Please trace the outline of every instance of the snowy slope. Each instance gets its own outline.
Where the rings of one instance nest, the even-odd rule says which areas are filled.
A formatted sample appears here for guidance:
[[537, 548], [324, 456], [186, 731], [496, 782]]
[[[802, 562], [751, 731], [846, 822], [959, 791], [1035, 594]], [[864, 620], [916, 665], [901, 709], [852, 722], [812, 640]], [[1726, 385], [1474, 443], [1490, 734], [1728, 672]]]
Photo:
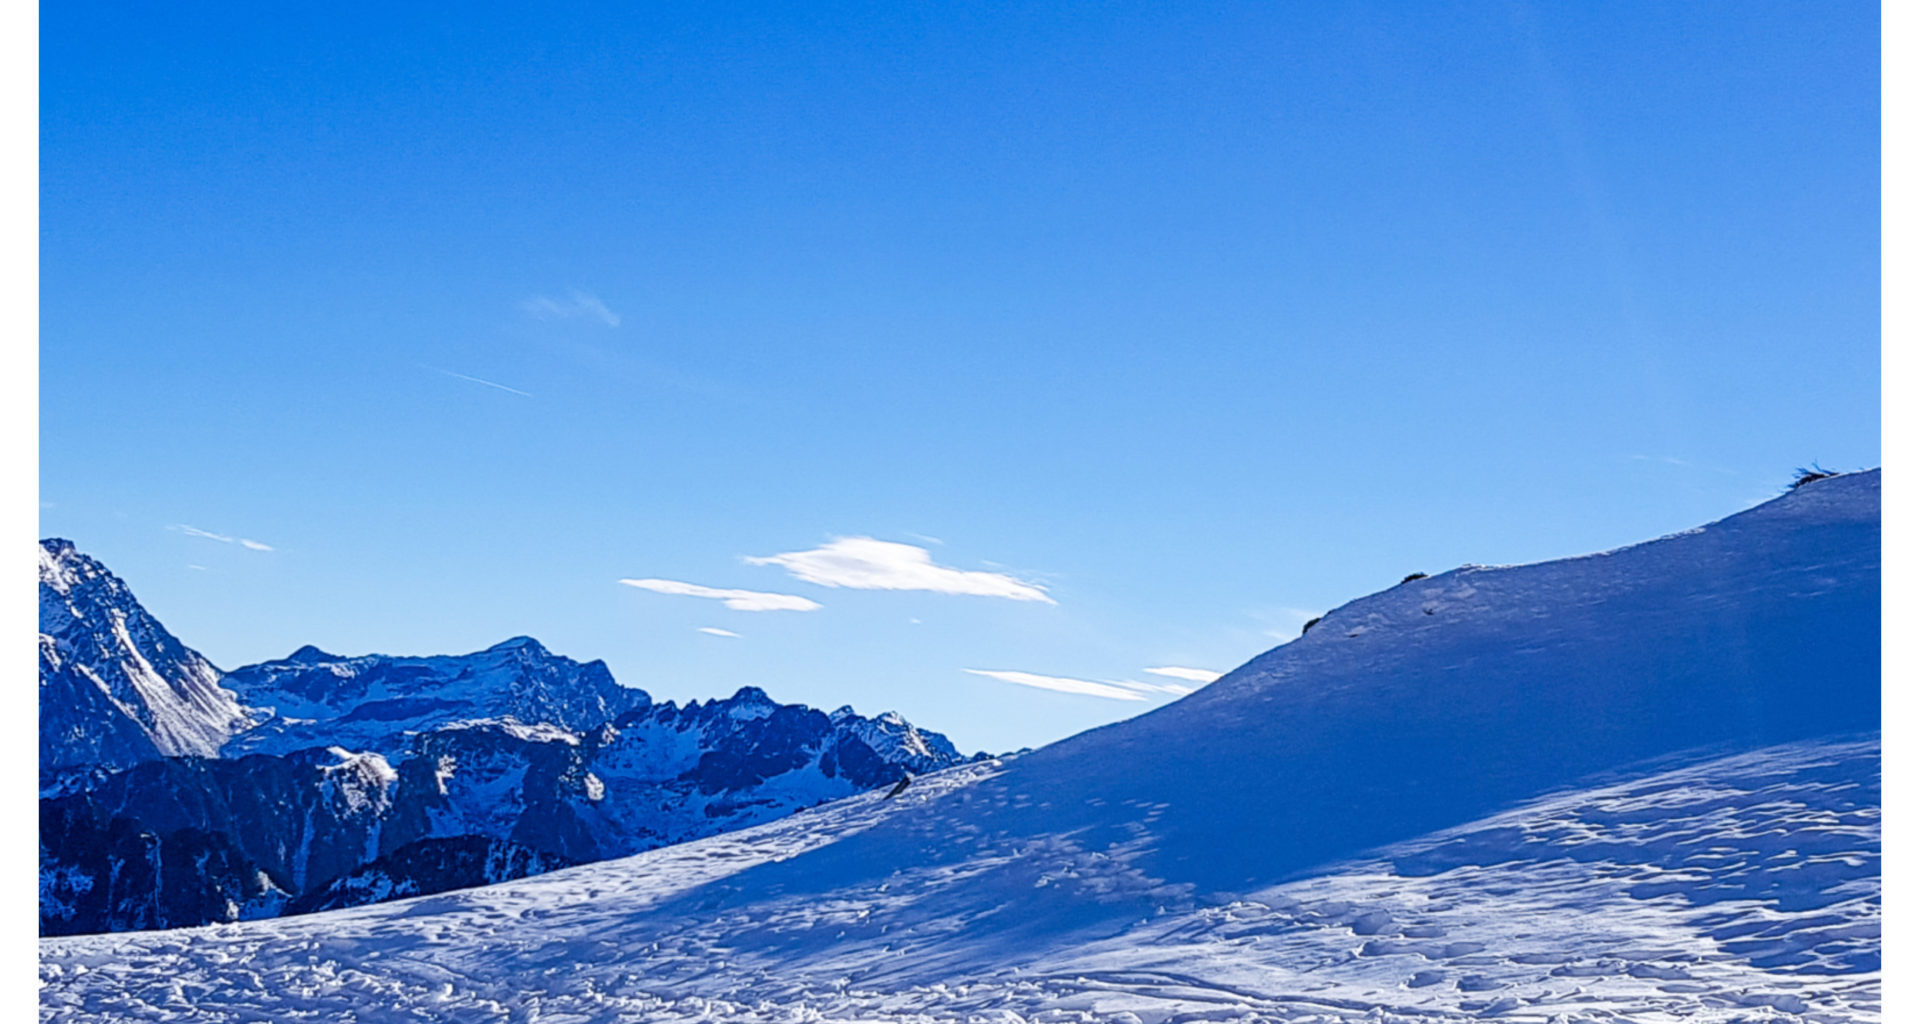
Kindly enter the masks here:
[[233, 693], [221, 686], [220, 672], [201, 655], [182, 644], [141, 606], [124, 582], [65, 540], [45, 539], [39, 549], [40, 755], [43, 786], [67, 768], [118, 768], [164, 756], [214, 754], [233, 732], [246, 725], [246, 713]]
[[1869, 1020], [1878, 1016], [1878, 472], [1827, 479], [1708, 527], [1601, 555], [1512, 568], [1470, 567], [1397, 587], [1337, 609], [1306, 634], [1173, 706], [1012, 759], [924, 777], [892, 802], [871, 793], [750, 830], [486, 889], [299, 919], [178, 932], [42, 941], [44, 1017], [159, 1019], [193, 1006], [199, 1019], [419, 1019], [453, 1019], [1004, 1020], [1564, 1019]]
[[[1784, 745], [1556, 796], [1213, 904], [1157, 893], [1123, 865], [1058, 843], [944, 864], [910, 864], [821, 893], [785, 894], [750, 881], [756, 873], [803, 873], [810, 854], [960, 802], [1007, 767], [994, 762], [942, 771], [892, 801], [872, 793], [741, 832], [481, 889], [271, 922], [42, 941], [43, 1021], [140, 1020], [911, 1021], [1022, 1022], [1353, 1021], [1869, 1021], [1879, 1019], [1878, 742], [1858, 739]], [[1077, 901], [1127, 903], [1138, 912], [1109, 928], [980, 934], [976, 923], [1004, 903], [1018, 909], [1068, 889]]]
[[1693, 747], [1752, 748], [1798, 738], [1879, 729], [1879, 472], [1873, 471], [1822, 480], [1703, 528], [1602, 554], [1518, 567], [1467, 567], [1400, 585], [1333, 610], [1301, 638], [1264, 654], [1190, 697], [1126, 722], [1085, 733], [1024, 758], [1004, 788], [1032, 805], [1025, 813], [1001, 813], [994, 825], [1017, 832], [1113, 830], [1119, 823], [1093, 801], [1167, 803], [1156, 831], [1164, 838], [1141, 869], [1206, 889], [1240, 890], [1361, 849], [1473, 819], [1590, 773]]

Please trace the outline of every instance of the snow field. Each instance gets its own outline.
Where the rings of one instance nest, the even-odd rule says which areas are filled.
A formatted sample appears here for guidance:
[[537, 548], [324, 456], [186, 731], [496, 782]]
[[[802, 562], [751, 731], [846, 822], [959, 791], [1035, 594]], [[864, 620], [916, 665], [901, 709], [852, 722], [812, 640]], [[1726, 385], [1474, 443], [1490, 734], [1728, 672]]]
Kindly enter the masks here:
[[[1866, 1021], [1878, 1019], [1878, 739], [1871, 738], [1786, 745], [1558, 795], [1224, 903], [1193, 902], [1139, 883], [1121, 858], [1088, 856], [1068, 842], [1006, 858], [989, 835], [964, 839], [974, 856], [824, 893], [778, 896], [778, 887], [747, 884], [751, 872], [802, 868], [805, 854], [954, 799], [1004, 770], [999, 764], [969, 765], [925, 778], [892, 802], [866, 794], [753, 829], [502, 885], [308, 917], [166, 932], [79, 937], [42, 942], [43, 1020], [165, 1020], [191, 1008], [193, 1020], [437, 1020], [1038, 1021], [1365, 1021], [1516, 1020]], [[1034, 917], [1016, 884], [1115, 894], [1102, 921]]]

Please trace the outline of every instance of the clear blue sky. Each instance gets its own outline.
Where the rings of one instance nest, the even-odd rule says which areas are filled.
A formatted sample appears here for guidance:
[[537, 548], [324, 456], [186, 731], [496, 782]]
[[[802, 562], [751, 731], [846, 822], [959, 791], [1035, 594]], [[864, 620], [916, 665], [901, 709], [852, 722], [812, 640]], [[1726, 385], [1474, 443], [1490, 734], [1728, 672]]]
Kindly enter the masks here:
[[[1116, 684], [1178, 684], [1153, 666], [1227, 670], [1298, 631], [1305, 617], [1423, 570], [1574, 555], [1689, 527], [1775, 494], [1797, 464], [1855, 468], [1879, 462], [1879, 29], [1875, 4], [815, 5], [637, 13], [622, 5], [516, 5], [429, 12], [347, 4], [269, 12], [242, 5], [45, 5], [42, 19], [41, 534], [67, 536], [108, 563], [177, 634], [227, 668], [316, 644], [339, 653], [458, 653], [526, 633], [664, 698], [712, 697], [755, 683], [783, 700], [901, 712], [975, 750], [1038, 744], [1170, 700], [1042, 690], [968, 668]], [[805, 598], [819, 609], [749, 611], [618, 581], [658, 580]], [[818, 553], [837, 538], [870, 538], [926, 550], [892, 547], [851, 568]]]

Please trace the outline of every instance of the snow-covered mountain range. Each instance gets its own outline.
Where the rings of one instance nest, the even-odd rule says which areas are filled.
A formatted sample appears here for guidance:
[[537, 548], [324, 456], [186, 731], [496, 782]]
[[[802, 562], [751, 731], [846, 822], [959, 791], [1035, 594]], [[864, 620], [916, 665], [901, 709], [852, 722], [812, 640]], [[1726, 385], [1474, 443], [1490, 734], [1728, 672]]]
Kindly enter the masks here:
[[42, 1019], [360, 1019], [1076, 1021], [1858, 1021], [1879, 1019], [1879, 472], [1817, 479], [1774, 501], [1693, 531], [1602, 554], [1520, 567], [1463, 567], [1358, 600], [1189, 698], [1018, 758], [955, 767], [919, 780], [894, 800], [872, 792], [744, 830], [475, 890], [294, 918], [193, 930], [42, 940]]
[[227, 672], [222, 681], [246, 705], [271, 710], [225, 746], [228, 754], [259, 752], [283, 753], [315, 746], [339, 745], [396, 760], [408, 752], [413, 735], [451, 720], [512, 718], [525, 723], [545, 723], [579, 734], [652, 703], [646, 691], [619, 685], [601, 660], [583, 663], [554, 655], [531, 637], [521, 636], [465, 656], [399, 657], [376, 655], [340, 658], [308, 645], [285, 658]]
[[159, 626], [118, 578], [64, 540], [46, 540], [41, 547], [41, 915], [44, 934], [181, 926], [262, 917], [492, 882], [715, 834], [965, 761], [947, 740], [889, 713], [876, 718], [778, 703], [751, 686], [724, 700], [654, 703], [644, 691], [618, 685], [602, 662], [579, 663], [522, 636], [466, 656], [337, 657], [308, 646], [287, 658], [222, 673]]

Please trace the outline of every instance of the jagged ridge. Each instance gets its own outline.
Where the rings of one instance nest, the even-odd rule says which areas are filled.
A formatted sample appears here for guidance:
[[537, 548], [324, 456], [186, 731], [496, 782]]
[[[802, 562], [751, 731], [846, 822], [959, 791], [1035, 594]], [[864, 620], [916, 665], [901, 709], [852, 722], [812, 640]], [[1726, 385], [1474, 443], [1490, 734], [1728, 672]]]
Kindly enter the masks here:
[[122, 580], [63, 538], [42, 540], [39, 551], [40, 773], [43, 787], [71, 769], [121, 768], [159, 756], [213, 755], [248, 718], [235, 694], [221, 685], [220, 672], [205, 658], [180, 642], [142, 607]]
[[224, 675], [165, 631], [118, 579], [64, 540], [42, 542], [42, 932], [50, 934], [178, 926], [265, 916], [476, 884], [616, 856], [738, 828], [964, 760], [947, 740], [889, 713], [871, 721], [844, 708], [830, 716], [801, 705], [780, 705], [755, 686], [720, 701], [655, 704], [643, 690], [619, 686], [602, 661], [576, 662], [521, 636], [465, 656], [339, 656], [311, 647]]

